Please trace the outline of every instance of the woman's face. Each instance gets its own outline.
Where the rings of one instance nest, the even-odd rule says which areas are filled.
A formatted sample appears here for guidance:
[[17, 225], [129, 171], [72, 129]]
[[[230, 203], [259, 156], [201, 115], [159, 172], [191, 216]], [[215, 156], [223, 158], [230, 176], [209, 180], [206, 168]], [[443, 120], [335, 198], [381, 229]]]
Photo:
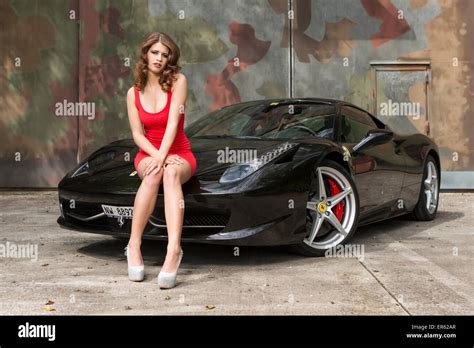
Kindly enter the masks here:
[[158, 43], [153, 44], [148, 51], [147, 56], [148, 66], [148, 70], [156, 74], [160, 74], [165, 68], [169, 60], [169, 48], [164, 45], [160, 42], [156, 42]]

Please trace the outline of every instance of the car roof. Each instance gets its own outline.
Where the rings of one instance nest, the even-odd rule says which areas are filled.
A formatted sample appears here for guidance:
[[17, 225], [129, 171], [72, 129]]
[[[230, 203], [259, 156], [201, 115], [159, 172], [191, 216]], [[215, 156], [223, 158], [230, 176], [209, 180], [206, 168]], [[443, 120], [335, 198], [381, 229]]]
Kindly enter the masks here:
[[367, 112], [368, 111], [363, 108], [346, 101], [334, 99], [326, 98], [313, 98], [307, 97], [309, 98], [281, 98], [263, 99], [246, 101], [238, 103], [232, 105], [241, 104], [254, 104], [267, 103], [265, 104], [278, 103], [284, 104], [291, 103], [318, 103], [332, 105], [336, 105], [338, 104], [352, 106], [358, 108]]
[[261, 104], [267, 104], [277, 103], [281, 104], [302, 103], [310, 103], [319, 104], [332, 105], [337, 108], [337, 106], [350, 106], [358, 109], [369, 114], [370, 116], [374, 118], [383, 126], [387, 127], [387, 125], [381, 121], [378, 117], [372, 114], [371, 112], [364, 108], [346, 101], [334, 99], [326, 98], [274, 98], [272, 99], [263, 99], [246, 101], [228, 105], [224, 106], [214, 111], [217, 111], [227, 107], [238, 105], [249, 105], [249, 106]]
[[339, 102], [339, 101], [331, 99], [317, 98], [273, 98], [271, 99], [262, 99], [245, 101], [240, 103], [235, 103], [238, 104], [259, 104], [263, 103], [267, 104], [276, 103], [280, 103], [284, 104], [294, 102], [311, 102], [316, 103], [331, 104], [335, 104]]

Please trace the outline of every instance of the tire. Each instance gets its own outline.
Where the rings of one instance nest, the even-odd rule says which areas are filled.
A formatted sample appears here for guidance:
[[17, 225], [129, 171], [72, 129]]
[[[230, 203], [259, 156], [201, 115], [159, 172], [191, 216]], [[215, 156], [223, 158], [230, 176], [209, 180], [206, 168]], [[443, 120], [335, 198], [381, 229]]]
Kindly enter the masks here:
[[[436, 161], [430, 154], [426, 160], [424, 167], [419, 197], [418, 201], [412, 213], [412, 217], [416, 220], [421, 221], [432, 221], [436, 216], [439, 200], [439, 192], [440, 180], [439, 169]], [[428, 206], [428, 200], [430, 200], [429, 209]], [[428, 177], [431, 176], [431, 179]]]
[[[359, 214], [359, 199], [356, 186], [346, 169], [338, 163], [330, 160], [325, 160], [313, 173], [313, 177], [307, 205], [307, 233], [304, 239], [300, 244], [292, 245], [291, 249], [300, 254], [311, 257], [324, 256], [328, 250], [347, 243], [353, 235], [357, 227]], [[330, 200], [336, 198], [341, 199], [335, 204]], [[324, 186], [324, 191], [319, 190], [321, 186]], [[319, 184], [321, 179], [325, 185]], [[335, 227], [338, 226], [339, 230]]]

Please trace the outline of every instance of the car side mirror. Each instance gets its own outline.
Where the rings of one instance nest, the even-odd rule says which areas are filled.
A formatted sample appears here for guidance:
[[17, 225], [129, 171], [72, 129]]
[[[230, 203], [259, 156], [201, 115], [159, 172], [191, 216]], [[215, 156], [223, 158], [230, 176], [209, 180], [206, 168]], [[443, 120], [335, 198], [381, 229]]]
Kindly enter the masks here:
[[365, 138], [364, 138], [357, 144], [353, 147], [352, 151], [357, 152], [368, 147], [385, 143], [391, 140], [393, 136], [393, 131], [386, 129], [373, 129], [369, 130]]

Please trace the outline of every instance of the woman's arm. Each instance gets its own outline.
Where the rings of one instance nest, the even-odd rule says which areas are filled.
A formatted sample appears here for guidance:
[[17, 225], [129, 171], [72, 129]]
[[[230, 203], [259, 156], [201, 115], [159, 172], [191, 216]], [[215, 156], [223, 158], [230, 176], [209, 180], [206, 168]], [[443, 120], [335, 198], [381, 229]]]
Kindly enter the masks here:
[[154, 157], [158, 155], [158, 150], [145, 136], [142, 123], [141, 123], [135, 103], [135, 96], [134, 89], [132, 86], [127, 93], [127, 108], [129, 121], [132, 133], [133, 139], [136, 145], [145, 152], [151, 156]]
[[178, 74], [177, 79], [175, 83], [170, 107], [168, 120], [165, 132], [159, 151], [162, 156], [166, 157], [175, 139], [177, 132], [179, 123], [181, 118], [184, 113], [184, 107], [186, 102], [187, 96], [187, 82], [186, 77], [182, 74]]

